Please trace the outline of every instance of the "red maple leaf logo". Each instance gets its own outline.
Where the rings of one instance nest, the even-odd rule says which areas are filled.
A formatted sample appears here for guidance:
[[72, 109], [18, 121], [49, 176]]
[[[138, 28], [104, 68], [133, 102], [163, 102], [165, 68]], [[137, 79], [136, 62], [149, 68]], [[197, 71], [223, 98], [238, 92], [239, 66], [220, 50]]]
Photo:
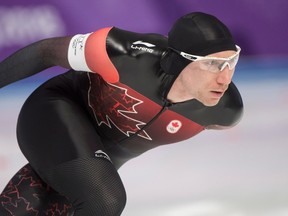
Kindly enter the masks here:
[[173, 121], [172, 126], [176, 128], [180, 126], [178, 122], [174, 122]]
[[128, 89], [112, 84], [105, 82], [98, 74], [93, 74], [87, 73], [90, 80], [89, 99], [89, 105], [92, 109], [94, 113], [97, 122], [99, 126], [104, 124], [111, 128], [112, 124], [122, 133], [129, 137], [132, 134], [138, 133], [137, 135], [141, 137], [146, 139], [151, 140], [151, 138], [144, 130], [139, 133], [137, 132], [141, 130], [141, 126], [147, 125], [146, 123], [135, 119], [133, 115], [138, 114], [136, 107], [144, 102], [128, 94]]

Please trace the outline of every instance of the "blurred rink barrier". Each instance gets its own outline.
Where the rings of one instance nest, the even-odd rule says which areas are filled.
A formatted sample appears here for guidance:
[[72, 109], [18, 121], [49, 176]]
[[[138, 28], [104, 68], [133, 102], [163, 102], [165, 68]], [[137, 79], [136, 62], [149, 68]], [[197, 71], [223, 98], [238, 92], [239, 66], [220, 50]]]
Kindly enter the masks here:
[[[19, 0], [3, 0], [0, 4], [0, 60], [16, 50], [34, 41], [49, 37], [91, 32], [101, 27], [114, 26], [137, 32], [151, 32], [167, 34], [171, 25], [176, 18], [191, 11], [202, 11], [216, 15], [228, 25], [242, 49], [242, 55], [234, 77], [234, 81], [242, 94], [245, 109], [242, 121], [234, 128], [222, 131], [207, 131], [187, 141], [154, 149], [127, 163], [119, 171], [127, 191], [128, 197], [127, 205], [122, 215], [127, 216], [245, 216], [288, 216], [288, 133], [288, 59], [288, 29], [284, 27], [288, 19], [288, 0], [277, 0], [269, 2], [244, 0], [234, 2], [227, 0], [222, 0], [220, 4], [214, 0], [174, 0], [166, 2], [155, 0], [121, 0], [87, 0], [79, 2], [48, 0], [39, 1], [30, 0], [23, 3]], [[29, 78], [0, 89], [0, 192], [5, 187], [11, 177], [27, 162], [17, 146], [16, 129], [17, 117], [23, 103], [30, 93], [45, 80], [66, 70], [59, 68], [53, 68]]]

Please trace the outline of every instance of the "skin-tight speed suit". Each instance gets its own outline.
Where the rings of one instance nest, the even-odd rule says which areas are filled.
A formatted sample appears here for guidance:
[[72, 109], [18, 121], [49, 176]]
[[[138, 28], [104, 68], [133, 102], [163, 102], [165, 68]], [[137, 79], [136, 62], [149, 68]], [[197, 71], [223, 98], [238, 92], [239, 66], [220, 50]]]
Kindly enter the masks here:
[[[195, 100], [172, 104], [166, 99], [168, 91], [176, 78], [175, 75], [167, 74], [160, 68], [160, 61], [167, 47], [167, 38], [157, 34], [141, 34], [126, 31], [113, 27], [101, 29], [91, 34], [74, 36], [70, 43], [69, 52], [69, 57], [72, 68], [74, 69], [50, 79], [35, 90], [24, 104], [20, 114], [17, 129], [17, 135], [20, 147], [29, 163], [18, 172], [10, 181], [0, 197], [0, 216], [38, 215], [111, 216], [120, 215], [125, 205], [126, 199], [126, 193], [117, 171], [125, 162], [153, 148], [186, 140], [207, 129], [224, 129], [236, 125], [241, 117], [243, 107], [241, 97], [235, 85], [231, 83], [229, 88], [216, 106], [208, 107]], [[84, 55], [81, 61], [74, 60], [78, 55]]]

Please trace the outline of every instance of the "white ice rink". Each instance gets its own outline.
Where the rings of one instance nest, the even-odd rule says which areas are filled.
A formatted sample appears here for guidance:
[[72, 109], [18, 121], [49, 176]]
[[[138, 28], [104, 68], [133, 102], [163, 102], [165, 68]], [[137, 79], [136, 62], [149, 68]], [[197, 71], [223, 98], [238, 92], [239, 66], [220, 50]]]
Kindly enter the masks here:
[[[245, 108], [243, 119], [237, 127], [222, 131], [206, 131], [192, 139], [178, 144], [161, 147], [150, 151], [137, 158], [130, 161], [120, 169], [120, 174], [126, 187], [128, 198], [127, 206], [123, 213], [124, 216], [257, 216], [288, 216], [288, 64], [257, 65], [249, 64], [240, 66], [234, 80], [242, 95]], [[23, 84], [16, 84], [0, 90], [0, 191], [4, 188], [9, 179], [27, 162], [18, 148], [15, 136], [15, 127], [19, 110], [24, 100], [36, 85], [27, 83], [27, 87]]]

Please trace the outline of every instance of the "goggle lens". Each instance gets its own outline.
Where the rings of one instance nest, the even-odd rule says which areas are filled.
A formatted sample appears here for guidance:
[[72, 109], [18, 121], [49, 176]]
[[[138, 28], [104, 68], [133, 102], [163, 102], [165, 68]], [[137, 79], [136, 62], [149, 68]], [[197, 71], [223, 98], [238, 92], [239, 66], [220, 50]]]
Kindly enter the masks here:
[[204, 58], [199, 60], [195, 60], [195, 62], [198, 62], [201, 69], [203, 70], [207, 70], [214, 73], [220, 72], [222, 71], [228, 66], [229, 69], [232, 70], [236, 67], [239, 57], [239, 55], [238, 55], [233, 58], [228, 60], [221, 60], [216, 58], [214, 59], [210, 58], [208, 59], [204, 59]]
[[223, 71], [227, 66], [231, 70], [235, 68], [239, 59], [239, 57], [241, 49], [240, 47], [236, 45], [237, 51], [235, 54], [230, 57], [226, 58], [222, 58], [209, 56], [198, 56], [179, 51], [172, 48], [170, 48], [179, 54], [183, 57], [191, 61], [198, 62], [202, 70], [206, 70], [211, 72], [216, 73]]

